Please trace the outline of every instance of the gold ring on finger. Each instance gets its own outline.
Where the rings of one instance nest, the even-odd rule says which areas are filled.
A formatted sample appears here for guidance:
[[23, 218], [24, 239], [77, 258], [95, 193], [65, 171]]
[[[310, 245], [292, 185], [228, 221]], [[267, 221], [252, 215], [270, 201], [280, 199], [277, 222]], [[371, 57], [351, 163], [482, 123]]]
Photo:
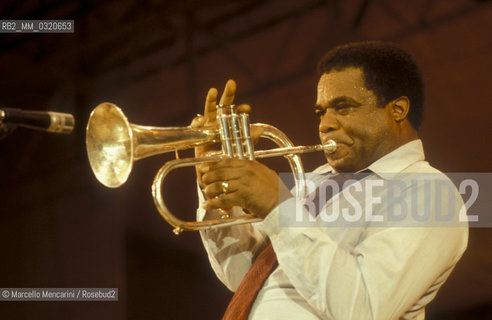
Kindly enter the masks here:
[[226, 181], [222, 181], [221, 184], [223, 194], [227, 194], [229, 186], [229, 183]]

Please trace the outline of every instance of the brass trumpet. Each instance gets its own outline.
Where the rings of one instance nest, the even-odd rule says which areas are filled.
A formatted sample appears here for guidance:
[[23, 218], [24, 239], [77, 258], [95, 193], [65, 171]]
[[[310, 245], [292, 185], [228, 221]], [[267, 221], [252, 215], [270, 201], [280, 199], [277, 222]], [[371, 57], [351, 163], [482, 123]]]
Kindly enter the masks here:
[[[304, 197], [306, 191], [303, 165], [298, 154], [316, 151], [334, 152], [337, 144], [331, 140], [327, 144], [310, 146], [295, 146], [284, 133], [272, 126], [265, 124], [250, 124], [248, 113], [238, 113], [234, 105], [217, 105], [218, 129], [199, 129], [188, 127], [154, 127], [131, 124], [121, 110], [116, 105], [109, 103], [102, 103], [93, 110], [89, 118], [86, 131], [86, 146], [90, 165], [97, 179], [104, 185], [114, 189], [125, 183], [131, 173], [133, 162], [154, 155], [186, 149], [217, 142], [221, 143], [223, 149], [206, 157], [177, 159], [166, 162], [157, 173], [152, 184], [152, 192], [155, 204], [162, 217], [174, 228], [173, 233], [178, 234], [183, 231], [200, 230], [256, 222], [262, 220], [249, 214], [233, 217], [224, 216], [223, 218], [203, 221], [183, 221], [171, 213], [164, 202], [161, 189], [162, 184], [168, 173], [177, 168], [212, 162], [232, 157], [251, 159], [283, 156], [288, 160], [295, 179], [297, 197]], [[262, 137], [269, 139], [280, 147], [275, 149], [254, 151], [250, 131], [252, 127], [263, 128]]]

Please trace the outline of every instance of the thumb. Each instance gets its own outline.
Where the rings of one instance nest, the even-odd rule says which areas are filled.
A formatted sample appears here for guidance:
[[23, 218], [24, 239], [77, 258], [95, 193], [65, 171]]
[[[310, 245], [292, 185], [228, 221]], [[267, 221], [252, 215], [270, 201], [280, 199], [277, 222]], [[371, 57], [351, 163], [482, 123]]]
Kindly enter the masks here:
[[264, 129], [260, 127], [251, 127], [251, 137], [254, 144], [256, 144], [257, 143], [259, 139], [262, 135], [264, 131]]

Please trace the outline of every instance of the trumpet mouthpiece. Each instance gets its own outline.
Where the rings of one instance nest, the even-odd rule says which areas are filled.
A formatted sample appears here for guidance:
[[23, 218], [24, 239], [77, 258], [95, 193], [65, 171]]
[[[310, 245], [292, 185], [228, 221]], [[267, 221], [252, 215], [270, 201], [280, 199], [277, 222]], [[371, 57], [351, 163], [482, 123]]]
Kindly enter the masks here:
[[323, 151], [326, 151], [331, 153], [336, 151], [337, 147], [337, 145], [335, 141], [330, 139], [325, 143], [321, 145]]

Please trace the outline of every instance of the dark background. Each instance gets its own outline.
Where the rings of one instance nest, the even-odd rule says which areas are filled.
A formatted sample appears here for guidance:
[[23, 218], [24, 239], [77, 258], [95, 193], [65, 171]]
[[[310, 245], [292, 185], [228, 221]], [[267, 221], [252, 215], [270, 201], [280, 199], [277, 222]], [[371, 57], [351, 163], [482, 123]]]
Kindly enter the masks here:
[[[457, 0], [390, 1], [386, 0], [314, 1], [222, 1], [130, 1], [36, 1], [1, 1], [0, 19], [75, 19], [75, 34], [0, 34], [0, 106], [33, 110], [49, 110], [72, 113], [76, 119], [76, 131], [67, 136], [19, 128], [0, 143], [0, 287], [102, 287], [119, 288], [119, 302], [0, 302], [0, 319], [219, 319], [231, 295], [212, 272], [197, 233], [185, 233], [176, 238], [154, 207], [150, 190], [153, 177], [163, 163], [173, 158], [172, 153], [138, 161], [128, 182], [119, 189], [108, 189], [99, 184], [91, 172], [85, 150], [85, 126], [91, 110], [100, 102], [109, 101], [120, 105], [132, 123], [155, 126], [186, 126], [197, 113], [201, 112], [208, 87], [222, 88], [229, 77], [238, 81], [238, 101], [253, 105], [252, 120], [271, 124], [281, 129], [298, 145], [317, 144], [317, 122], [311, 108], [315, 101], [317, 77], [314, 66], [322, 54], [336, 44], [352, 40], [389, 40], [412, 52], [421, 67], [427, 84], [425, 120], [421, 132], [428, 160], [445, 172], [492, 172], [491, 131], [492, 9], [489, 1]], [[470, 230], [469, 249], [440, 293], [427, 309], [428, 319], [490, 319], [492, 315], [492, 230], [485, 228]], [[193, 219], [196, 202], [194, 174], [190, 168], [170, 175], [165, 194], [172, 210], [182, 218]], [[322, 155], [303, 156], [305, 168], [310, 171], [322, 162]], [[287, 164], [273, 160], [277, 170], [288, 171]]]

